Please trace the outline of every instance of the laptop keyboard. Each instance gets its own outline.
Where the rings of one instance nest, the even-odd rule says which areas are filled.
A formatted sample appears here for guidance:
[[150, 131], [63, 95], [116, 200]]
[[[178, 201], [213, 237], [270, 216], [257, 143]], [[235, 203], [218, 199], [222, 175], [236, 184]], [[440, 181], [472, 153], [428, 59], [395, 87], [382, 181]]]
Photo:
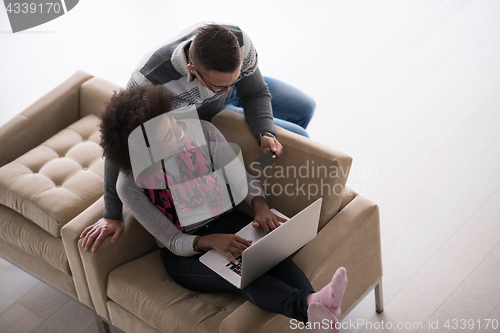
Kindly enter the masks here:
[[241, 276], [242, 258], [241, 256], [238, 256], [234, 258], [238, 261], [238, 264], [234, 264], [231, 260], [227, 265], [226, 263], [226, 267], [227, 267], [234, 272], [240, 276]]

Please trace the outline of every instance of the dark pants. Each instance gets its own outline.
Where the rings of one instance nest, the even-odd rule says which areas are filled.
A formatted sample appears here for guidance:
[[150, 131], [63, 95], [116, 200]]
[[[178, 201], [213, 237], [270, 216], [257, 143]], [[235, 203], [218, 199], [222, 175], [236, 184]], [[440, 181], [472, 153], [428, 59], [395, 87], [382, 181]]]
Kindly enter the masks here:
[[[307, 307], [306, 298], [309, 293], [314, 292], [313, 288], [305, 275], [289, 257], [243, 289], [240, 290], [203, 264], [199, 260], [201, 254], [190, 257], [181, 257], [173, 254], [166, 248], [162, 248], [162, 258], [166, 271], [178, 284], [188, 289], [199, 292], [212, 293], [240, 292], [248, 300], [257, 306], [265, 310], [276, 313], [305, 322], [307, 321]], [[243, 227], [253, 220], [250, 216], [235, 210], [210, 223], [193, 233], [201, 236], [216, 233], [236, 233]]]

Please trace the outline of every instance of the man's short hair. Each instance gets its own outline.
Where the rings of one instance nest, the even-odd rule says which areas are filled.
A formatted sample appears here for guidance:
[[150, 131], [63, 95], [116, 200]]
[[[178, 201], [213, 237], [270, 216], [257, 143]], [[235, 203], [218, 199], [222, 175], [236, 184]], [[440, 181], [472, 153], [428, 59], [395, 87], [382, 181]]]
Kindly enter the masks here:
[[101, 133], [101, 140], [100, 144], [103, 149], [103, 155], [110, 164], [118, 170], [128, 175], [132, 175], [132, 169], [128, 145], [128, 138], [131, 132], [139, 126], [151, 119], [167, 112], [171, 110], [171, 104], [174, 97], [167, 93], [162, 86], [133, 86], [118, 92], [115, 91], [111, 99], [106, 106], [105, 110], [101, 115], [101, 120], [99, 125]]
[[189, 48], [189, 57], [192, 64], [196, 67], [200, 67], [204, 70], [212, 70], [227, 73], [232, 73], [236, 71], [241, 63], [241, 50], [236, 36], [227, 27], [214, 24], [208, 24], [199, 28]]

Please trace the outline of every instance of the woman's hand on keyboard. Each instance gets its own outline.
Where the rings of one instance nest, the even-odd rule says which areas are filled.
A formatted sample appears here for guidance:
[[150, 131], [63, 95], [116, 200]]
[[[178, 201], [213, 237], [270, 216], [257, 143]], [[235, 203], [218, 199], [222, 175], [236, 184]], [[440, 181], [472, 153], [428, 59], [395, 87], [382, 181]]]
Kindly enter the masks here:
[[256, 197], [252, 202], [255, 214], [253, 226], [256, 228], [260, 226], [265, 232], [266, 234], [270, 232], [280, 226], [280, 222], [285, 222], [286, 220], [278, 216], [271, 212], [268, 206], [265, 202], [264, 198], [260, 197]]
[[244, 250], [250, 246], [252, 241], [250, 240], [246, 240], [241, 237], [237, 235], [231, 234], [212, 234], [201, 237], [198, 244], [199, 244], [200, 249], [207, 248], [207, 247], [212, 248], [216, 250], [220, 253], [228, 257], [233, 263], [238, 264], [238, 261], [234, 258], [233, 253], [241, 256]]

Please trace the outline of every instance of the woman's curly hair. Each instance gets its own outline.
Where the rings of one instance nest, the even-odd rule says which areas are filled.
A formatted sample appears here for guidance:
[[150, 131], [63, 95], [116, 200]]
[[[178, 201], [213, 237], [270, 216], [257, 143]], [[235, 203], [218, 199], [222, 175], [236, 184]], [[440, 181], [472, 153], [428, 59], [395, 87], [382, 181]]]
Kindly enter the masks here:
[[114, 93], [101, 116], [101, 120], [99, 126], [101, 134], [101, 140], [100, 144], [103, 149], [103, 155], [110, 164], [118, 170], [128, 175], [132, 175], [132, 169], [128, 145], [128, 137], [132, 131], [142, 124], [155, 117], [170, 111], [173, 98], [162, 86], [133, 86], [123, 90]]

